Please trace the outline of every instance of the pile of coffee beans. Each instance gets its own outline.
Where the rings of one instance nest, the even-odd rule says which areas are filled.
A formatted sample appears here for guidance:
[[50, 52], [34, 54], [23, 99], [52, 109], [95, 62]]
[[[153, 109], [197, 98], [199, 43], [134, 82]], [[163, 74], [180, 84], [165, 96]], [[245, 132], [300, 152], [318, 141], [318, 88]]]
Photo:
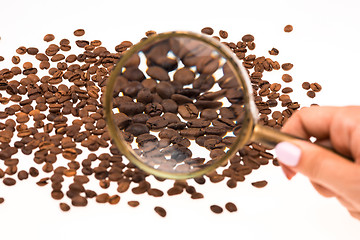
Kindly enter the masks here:
[[[83, 50], [81, 54], [74, 54], [70, 40], [65, 38], [55, 43], [56, 36], [47, 33], [42, 39], [49, 44], [45, 50], [33, 47], [20, 46], [11, 58], [13, 65], [0, 70], [0, 160], [0, 178], [5, 186], [10, 186], [30, 178], [37, 178], [37, 186], [51, 186], [51, 197], [57, 200], [62, 211], [69, 211], [71, 206], [82, 207], [93, 201], [100, 203], [117, 204], [121, 199], [121, 194], [130, 191], [134, 194], [147, 194], [151, 197], [163, 197], [165, 191], [153, 187], [148, 180], [149, 174], [145, 173], [123, 157], [111, 140], [106, 126], [102, 101], [107, 81], [112, 70], [119, 59], [133, 44], [129, 41], [123, 41], [112, 51], [103, 46], [101, 41], [80, 39], [75, 41], [75, 46]], [[123, 111], [132, 111], [131, 117], [118, 114], [116, 118], [118, 126], [126, 126], [129, 138], [142, 136], [145, 143], [150, 136], [145, 134], [148, 127], [162, 129], [166, 117], [168, 125], [171, 118], [174, 127], [161, 130], [161, 143], [166, 145], [168, 141], [175, 141], [179, 144], [186, 145], [193, 134], [185, 131], [179, 137], [174, 129], [181, 130], [183, 123], [176, 121], [176, 110], [183, 118], [191, 119], [198, 106], [187, 101], [189, 97], [176, 90], [171, 93], [173, 98], [167, 97], [169, 87], [166, 83], [167, 75], [160, 69], [155, 66], [146, 73], [157, 79], [165, 80], [163, 84], [159, 84], [154, 91], [152, 79], [144, 79], [143, 75], [133, 72], [132, 77], [136, 76], [140, 79], [125, 79], [131, 88], [119, 90], [124, 92], [123, 100], [131, 104], [121, 105]], [[221, 30], [219, 36], [212, 36], [229, 47], [242, 62], [250, 76], [255, 102], [258, 108], [260, 123], [277, 129], [281, 128], [286, 121], [301, 105], [297, 102], [293, 102], [289, 95], [294, 90], [281, 86], [281, 81], [271, 82], [262, 79], [263, 73], [282, 69], [287, 72], [294, 66], [290, 63], [281, 64], [267, 57], [250, 54], [256, 48], [254, 35], [246, 34], [238, 42], [224, 42], [229, 37], [227, 31]], [[225, 180], [228, 188], [235, 188], [239, 182], [243, 182], [248, 174], [270, 162], [278, 166], [276, 158], [264, 147], [256, 143], [250, 143], [240, 150], [223, 167], [204, 176], [196, 178], [192, 181], [174, 181], [173, 186], [165, 192], [170, 196], [186, 193], [193, 199], [204, 198], [203, 194], [197, 191], [194, 184], [217, 183]], [[202, 121], [188, 121], [194, 129], [206, 128], [207, 122], [221, 116], [229, 116], [233, 114], [227, 107], [217, 107], [201, 112]], [[191, 73], [185, 69], [177, 72], [179, 83], [185, 85], [190, 81], [199, 88], [208, 88], [211, 83], [200, 79], [196, 84]], [[136, 98], [145, 100], [155, 94], [159, 103], [139, 109], [130, 103]], [[302, 87], [308, 90], [308, 97], [315, 97], [315, 93], [322, 89], [318, 83], [303, 83]], [[219, 139], [205, 136], [197, 140], [200, 145], [213, 146], [220, 144]], [[30, 156], [34, 164], [28, 169], [21, 168], [21, 161], [30, 161], [21, 155]], [[87, 183], [96, 181], [101, 188], [101, 192], [89, 188]], [[166, 210], [158, 206], [153, 209], [162, 217], [166, 217]], [[229, 203], [224, 207], [230, 212], [234, 212], [238, 209], [233, 203]], [[78, 39], [86, 34], [82, 28], [73, 32]], [[115, 183], [117, 187], [117, 194], [111, 194], [106, 190]], [[215, 31], [208, 26], [200, 31], [211, 36]], [[22, 54], [34, 57], [32, 62], [22, 62]], [[214, 205], [210, 209], [216, 213], [223, 212], [222, 207]], [[213, 148], [212, 157], [222, 153], [221, 148]], [[140, 203], [135, 200], [127, 202], [130, 207], [137, 207]], [[284, 74], [282, 79], [285, 83], [293, 80], [291, 76]], [[256, 187], [265, 187], [266, 181], [252, 183]], [[280, 51], [274, 48], [269, 51], [269, 55], [276, 56]], [[146, 38], [157, 33], [152, 30], [146, 33]], [[225, 126], [230, 123], [218, 120], [219, 126]], [[174, 102], [182, 102], [181, 106], [174, 107]], [[165, 179], [155, 177], [160, 183]], [[206, 96], [213, 100], [217, 96]], [[0, 204], [4, 202], [4, 198], [0, 197]], [[149, 123], [144, 127], [143, 122]]]

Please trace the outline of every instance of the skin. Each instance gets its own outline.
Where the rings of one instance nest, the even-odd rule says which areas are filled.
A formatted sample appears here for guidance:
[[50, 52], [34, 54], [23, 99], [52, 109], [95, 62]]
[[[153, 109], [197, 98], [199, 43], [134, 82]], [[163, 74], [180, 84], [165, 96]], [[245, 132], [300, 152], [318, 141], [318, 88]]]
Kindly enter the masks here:
[[354, 218], [360, 219], [360, 106], [351, 106], [347, 107], [316, 107], [304, 108], [294, 114], [286, 123], [281, 131], [306, 139], [314, 136], [320, 144], [331, 146], [339, 155], [318, 146], [305, 141], [296, 140], [292, 142], [301, 149], [301, 154], [299, 162], [295, 167], [291, 167], [281, 164], [287, 178], [290, 179], [298, 173], [300, 173], [308, 177], [315, 189], [324, 197], [336, 197], [339, 202], [345, 207]]

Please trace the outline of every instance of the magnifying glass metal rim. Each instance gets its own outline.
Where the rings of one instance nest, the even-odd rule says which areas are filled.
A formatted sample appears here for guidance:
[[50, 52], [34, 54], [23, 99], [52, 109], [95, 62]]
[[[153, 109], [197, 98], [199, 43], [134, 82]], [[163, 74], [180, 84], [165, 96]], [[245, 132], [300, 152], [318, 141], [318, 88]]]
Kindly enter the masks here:
[[[225, 45], [219, 41], [210, 37], [201, 34], [185, 31], [173, 31], [154, 35], [132, 46], [120, 59], [111, 73], [106, 85], [105, 100], [104, 99], [105, 116], [108, 130], [112, 139], [119, 150], [128, 160], [147, 173], [163, 178], [176, 179], [182, 179], [195, 178], [206, 174], [216, 169], [229, 159], [251, 139], [258, 116], [257, 109], [253, 100], [252, 89], [249, 77], [246, 70], [233, 52]], [[242, 89], [244, 97], [245, 118], [239, 133], [234, 142], [225, 154], [203, 168], [190, 172], [168, 172], [153, 168], [142, 161], [139, 157], [123, 138], [121, 132], [114, 123], [112, 109], [113, 91], [117, 76], [120, 74], [125, 64], [132, 55], [142, 50], [147, 45], [166, 39], [177, 37], [189, 38], [203, 42], [218, 51], [228, 62], [238, 82]]]

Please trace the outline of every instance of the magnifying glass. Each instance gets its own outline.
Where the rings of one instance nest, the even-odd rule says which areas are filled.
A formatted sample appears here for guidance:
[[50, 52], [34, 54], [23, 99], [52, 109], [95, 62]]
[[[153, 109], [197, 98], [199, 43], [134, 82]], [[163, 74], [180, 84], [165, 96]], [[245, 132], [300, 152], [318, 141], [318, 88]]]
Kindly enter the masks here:
[[108, 129], [113, 141], [119, 150], [133, 163], [146, 172], [162, 178], [180, 179], [195, 178], [210, 172], [224, 164], [238, 151], [247, 144], [251, 142], [257, 142], [268, 148], [273, 148], [278, 143], [296, 138], [271, 128], [258, 124], [258, 111], [253, 99], [253, 92], [247, 72], [236, 56], [228, 47], [216, 40], [207, 36], [190, 32], [175, 31], [155, 35], [143, 40], [127, 51], [121, 58], [112, 72], [106, 86], [105, 103], [105, 113]]

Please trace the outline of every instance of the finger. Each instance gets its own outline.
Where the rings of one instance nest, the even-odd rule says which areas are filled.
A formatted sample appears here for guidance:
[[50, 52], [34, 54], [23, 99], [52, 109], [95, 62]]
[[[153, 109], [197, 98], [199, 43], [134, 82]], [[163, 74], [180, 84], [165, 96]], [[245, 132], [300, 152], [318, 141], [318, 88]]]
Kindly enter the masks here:
[[284, 173], [288, 180], [291, 180], [296, 174], [296, 172], [292, 170], [288, 167], [287, 166], [280, 163], [280, 165]]
[[316, 107], [304, 108], [294, 114], [286, 123], [282, 129], [285, 132], [302, 138], [307, 139], [313, 136], [320, 140], [329, 138], [336, 151], [347, 156], [351, 156], [356, 160], [360, 155], [360, 150], [357, 143], [360, 139], [360, 128], [359, 124], [360, 120], [360, 107], [356, 106], [350, 106], [348, 107]]
[[349, 211], [355, 212], [356, 210], [356, 209], [352, 203], [351, 203], [347, 200], [340, 196], [336, 196], [337, 199], [341, 204], [343, 206]]
[[316, 145], [305, 141], [297, 140], [292, 143], [284, 142], [278, 144], [275, 149], [279, 162], [285, 165], [294, 171], [302, 173], [312, 181], [338, 194], [346, 192], [349, 196], [352, 190], [357, 191], [360, 180], [360, 166], [349, 161], [330, 151], [324, 149]]
[[331, 198], [329, 197], [334, 197], [337, 195], [334, 192], [326, 188], [319, 184], [312, 181], [311, 182], [311, 183], [317, 192], [324, 197]]
[[360, 220], [360, 212], [356, 211], [358, 212], [355, 212], [349, 211], [350, 215], [355, 218], [359, 220]]

